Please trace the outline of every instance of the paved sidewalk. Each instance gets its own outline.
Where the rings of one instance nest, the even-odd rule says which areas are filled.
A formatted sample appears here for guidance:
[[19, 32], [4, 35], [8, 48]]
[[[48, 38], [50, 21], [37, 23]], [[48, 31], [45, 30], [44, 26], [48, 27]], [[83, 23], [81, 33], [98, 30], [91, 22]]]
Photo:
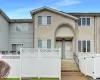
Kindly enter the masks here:
[[84, 76], [62, 76], [61, 80], [91, 80], [89, 79]]

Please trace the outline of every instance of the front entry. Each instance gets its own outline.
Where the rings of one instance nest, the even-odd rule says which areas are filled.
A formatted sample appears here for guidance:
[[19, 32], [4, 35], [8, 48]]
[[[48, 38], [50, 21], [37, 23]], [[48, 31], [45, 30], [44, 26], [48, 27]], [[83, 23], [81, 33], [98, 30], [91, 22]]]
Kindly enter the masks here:
[[64, 40], [56, 40], [56, 48], [61, 48], [62, 58], [63, 59], [73, 59], [72, 48], [72, 40], [68, 40], [62, 39]]

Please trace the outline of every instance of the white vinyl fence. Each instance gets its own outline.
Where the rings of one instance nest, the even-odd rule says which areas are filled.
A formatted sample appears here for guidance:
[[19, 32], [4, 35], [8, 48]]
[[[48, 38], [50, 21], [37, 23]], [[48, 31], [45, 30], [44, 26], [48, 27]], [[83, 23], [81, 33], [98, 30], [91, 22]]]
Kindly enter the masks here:
[[26, 48], [22, 48], [20, 51], [20, 55], [0, 55], [0, 60], [4, 60], [5, 61], [11, 66], [11, 70], [9, 76], [7, 77], [12, 78], [17, 78], [24, 77], [24, 78], [28, 77], [35, 78], [33, 77], [42, 78], [40, 77], [46, 78], [44, 77], [49, 78], [57, 78], [61, 79], [61, 50], [59, 49], [40, 49]]
[[7, 62], [11, 67], [10, 74], [9, 73], [8, 78], [20, 78], [20, 70], [21, 72], [20, 67], [20, 55], [0, 55], [0, 60]]
[[79, 67], [82, 73], [89, 76], [93, 77], [94, 79], [99, 78], [100, 78], [100, 54], [82, 54], [84, 55], [81, 54], [78, 56], [79, 60]]

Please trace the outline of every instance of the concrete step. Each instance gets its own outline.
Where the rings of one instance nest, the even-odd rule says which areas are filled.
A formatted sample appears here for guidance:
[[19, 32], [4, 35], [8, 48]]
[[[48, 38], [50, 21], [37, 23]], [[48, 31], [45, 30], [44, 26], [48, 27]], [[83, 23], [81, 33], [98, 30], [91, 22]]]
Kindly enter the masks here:
[[61, 75], [64, 76], [83, 76], [85, 75], [80, 72], [61, 72]]

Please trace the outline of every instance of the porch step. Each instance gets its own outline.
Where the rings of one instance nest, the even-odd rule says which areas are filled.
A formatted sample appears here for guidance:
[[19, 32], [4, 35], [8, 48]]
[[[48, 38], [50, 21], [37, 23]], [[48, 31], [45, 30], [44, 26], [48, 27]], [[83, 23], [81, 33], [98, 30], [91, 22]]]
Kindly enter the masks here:
[[61, 71], [63, 71], [66, 72], [64, 71], [71, 72], [75, 72], [80, 71], [74, 60], [62, 60], [61, 65]]
[[80, 72], [61, 72], [61, 75], [64, 76], [74, 76], [72, 75], [77, 76], [83, 76], [85, 75]]

